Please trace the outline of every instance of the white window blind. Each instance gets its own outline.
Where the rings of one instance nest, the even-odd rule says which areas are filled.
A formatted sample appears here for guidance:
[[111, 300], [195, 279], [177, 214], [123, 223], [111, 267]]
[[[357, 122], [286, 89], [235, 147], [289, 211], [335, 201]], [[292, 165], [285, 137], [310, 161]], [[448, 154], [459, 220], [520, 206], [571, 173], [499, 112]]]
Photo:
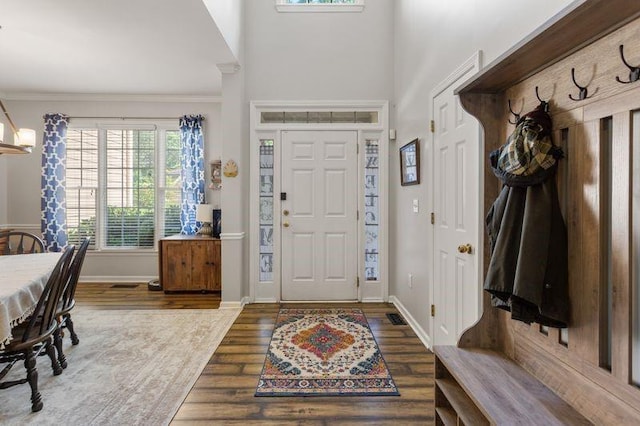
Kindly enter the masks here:
[[96, 236], [97, 203], [98, 195], [98, 129], [69, 129], [67, 133], [66, 154], [66, 216], [69, 244], [79, 245], [85, 237], [91, 237], [90, 249], [95, 248]]
[[177, 129], [158, 128], [146, 125], [137, 129], [127, 125], [126, 130], [110, 126], [106, 129], [69, 129], [67, 136], [67, 225], [70, 243], [77, 243], [85, 236], [92, 236], [93, 248], [110, 249], [153, 249], [158, 238], [180, 232], [181, 173], [180, 156], [180, 135]]

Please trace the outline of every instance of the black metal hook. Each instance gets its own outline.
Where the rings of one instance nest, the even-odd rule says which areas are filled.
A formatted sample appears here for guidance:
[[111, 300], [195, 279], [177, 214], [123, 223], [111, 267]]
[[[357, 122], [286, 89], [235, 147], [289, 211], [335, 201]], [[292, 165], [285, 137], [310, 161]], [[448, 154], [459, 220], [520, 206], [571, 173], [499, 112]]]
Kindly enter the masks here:
[[616, 79], [619, 83], [628, 84], [635, 82], [640, 80], [640, 67], [630, 65], [625, 58], [623, 50], [625, 46], [621, 44], [619, 47], [619, 50], [622, 61], [630, 70], [629, 75], [629, 81], [623, 81], [616, 75]]
[[544, 109], [546, 113], [547, 112], [549, 111], [549, 105], [548, 101], [545, 101], [540, 98], [539, 93], [539, 89], [537, 85], [535, 88], [536, 97], [540, 102], [540, 103], [544, 105]]
[[507, 121], [511, 124], [517, 124], [517, 123], [520, 119], [521, 113], [524, 107], [524, 99], [522, 100], [522, 104], [520, 110], [521, 111], [517, 113], [513, 111], [511, 104], [511, 100], [509, 98], [508, 100], [508, 106], [509, 110], [514, 117], [515, 121], [511, 121], [511, 118]]
[[586, 86], [580, 86], [577, 82], [575, 78], [575, 68], [571, 68], [571, 76], [574, 84], [579, 90], [579, 94], [577, 98], [573, 97], [574, 96], [570, 94], [568, 95], [571, 100], [578, 101], [584, 100], [589, 98], [593, 96], [588, 96], [588, 91]]

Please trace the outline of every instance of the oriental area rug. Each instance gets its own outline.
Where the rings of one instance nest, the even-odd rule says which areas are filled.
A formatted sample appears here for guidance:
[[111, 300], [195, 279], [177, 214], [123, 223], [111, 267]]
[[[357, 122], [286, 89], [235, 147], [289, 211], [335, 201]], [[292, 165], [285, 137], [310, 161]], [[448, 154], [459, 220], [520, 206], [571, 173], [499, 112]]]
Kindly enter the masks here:
[[[68, 334], [64, 338], [64, 350], [68, 365], [61, 375], [53, 376], [48, 356], [37, 359], [38, 383], [44, 406], [38, 413], [31, 413], [30, 386], [25, 384], [0, 391], [0, 425], [168, 425], [214, 352], [239, 313], [239, 309], [91, 310], [78, 307], [71, 313], [80, 341], [78, 345], [72, 346]], [[27, 375], [21, 362], [15, 365], [5, 379], [15, 379]]]
[[392, 378], [363, 312], [359, 309], [281, 309], [278, 315], [255, 396], [378, 396], [400, 395]]

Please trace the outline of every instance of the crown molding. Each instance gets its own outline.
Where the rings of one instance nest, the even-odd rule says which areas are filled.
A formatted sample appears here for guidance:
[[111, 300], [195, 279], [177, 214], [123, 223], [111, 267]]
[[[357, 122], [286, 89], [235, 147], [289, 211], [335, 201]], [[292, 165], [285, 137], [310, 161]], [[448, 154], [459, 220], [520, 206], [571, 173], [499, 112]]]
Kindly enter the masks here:
[[222, 96], [170, 95], [138, 95], [116, 94], [61, 94], [27, 93], [12, 93], [10, 94], [5, 94], [1, 97], [6, 100], [25, 101], [78, 101], [101, 102], [147, 102], [188, 103], [222, 103]]
[[239, 63], [235, 62], [230, 62], [232, 63], [221, 63], [217, 64], [218, 69], [219, 69], [222, 74], [233, 74], [240, 70], [241, 67]]

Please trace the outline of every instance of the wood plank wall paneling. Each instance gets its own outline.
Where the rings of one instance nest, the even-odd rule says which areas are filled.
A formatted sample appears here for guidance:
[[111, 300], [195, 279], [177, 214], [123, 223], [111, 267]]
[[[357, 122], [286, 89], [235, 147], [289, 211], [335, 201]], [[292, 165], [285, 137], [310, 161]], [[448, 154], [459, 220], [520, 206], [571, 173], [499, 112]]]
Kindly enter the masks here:
[[617, 313], [613, 317], [611, 327], [613, 335], [611, 340], [617, 344], [612, 345], [612, 373], [620, 382], [629, 383], [631, 376], [631, 346], [629, 337], [633, 331], [632, 326], [632, 297], [628, 296], [634, 294], [632, 287], [630, 261], [630, 238], [632, 234], [630, 201], [631, 197], [631, 160], [632, 152], [631, 129], [631, 115], [628, 111], [613, 115], [613, 145], [611, 149], [611, 160], [615, 167], [612, 171], [611, 193], [611, 205], [616, 207], [612, 210], [611, 249], [615, 255], [612, 259], [612, 269], [611, 273], [613, 285], [612, 300], [612, 309]]
[[[434, 357], [408, 325], [392, 325], [385, 313], [399, 313], [392, 304], [339, 304], [358, 307], [364, 311], [392, 375], [402, 396], [396, 397], [260, 397], [253, 397], [279, 307], [278, 304], [247, 305], [214, 353], [174, 418], [172, 425], [214, 424], [235, 425], [262, 425], [267, 424], [290, 425], [326, 425], [331, 424], [352, 425], [414, 425], [434, 424]], [[167, 294], [148, 291], [145, 283], [133, 288], [114, 288], [108, 284], [80, 283], [76, 294], [77, 304], [84, 309], [210, 309], [219, 307], [220, 298], [214, 294], [188, 293]], [[304, 307], [314, 306], [305, 303]]]
[[[619, 45], [624, 44], [625, 57], [630, 64], [640, 64], [640, 20], [636, 19], [601, 38], [593, 37], [591, 44], [557, 60], [548, 37], [539, 42], [547, 48], [547, 67], [532, 75], [522, 75], [522, 80], [507, 87], [497, 80], [496, 73], [487, 73], [490, 79], [467, 83], [472, 90], [459, 89], [464, 107], [482, 122], [485, 132], [485, 153], [499, 147], [515, 127], [508, 123], [507, 99], [527, 112], [537, 107], [536, 86], [542, 99], [549, 100], [556, 138], [565, 132], [567, 138], [566, 157], [559, 173], [566, 173], [566, 178], [559, 179], [561, 193], [566, 194], [565, 218], [569, 240], [569, 284], [571, 311], [568, 346], [561, 344], [557, 329], [543, 334], [537, 324], [529, 326], [511, 321], [508, 313], [497, 312], [485, 298], [483, 317], [478, 325], [465, 333], [458, 346], [487, 348], [488, 336], [500, 336], [494, 347], [500, 349], [597, 424], [640, 424], [640, 389], [631, 383], [633, 301], [639, 289], [633, 289], [633, 262], [638, 253], [632, 252], [630, 236], [640, 231], [632, 227], [633, 217], [639, 214], [631, 208], [632, 181], [639, 182], [630, 169], [639, 167], [630, 160], [634, 151], [632, 136], [633, 111], [640, 110], [640, 82], [625, 85], [616, 81], [616, 76], [627, 81], [629, 70], [620, 60]], [[486, 167], [485, 172], [485, 207], [495, 199], [496, 180]], [[570, 78], [573, 67], [577, 82], [588, 88], [590, 99], [575, 102], [568, 95], [577, 96], [578, 90]], [[640, 4], [615, 0], [616, 4], [631, 7], [637, 15]], [[505, 99], [502, 104], [492, 106], [484, 100], [488, 96]], [[611, 334], [611, 371], [605, 364], [609, 357], [606, 337]], [[516, 56], [504, 57], [506, 66], [527, 59]], [[603, 120], [611, 124], [610, 136], [603, 132]], [[504, 81], [519, 81], [516, 75], [506, 75]], [[605, 2], [587, 2], [585, 8], [598, 4], [603, 7]], [[574, 19], [557, 21], [580, 26]], [[612, 283], [612, 292], [607, 292], [609, 276]], [[607, 259], [609, 246], [612, 254], [610, 266]], [[504, 117], [497, 130], [496, 117]], [[609, 323], [608, 302], [613, 306]], [[607, 217], [610, 213], [610, 233]]]

